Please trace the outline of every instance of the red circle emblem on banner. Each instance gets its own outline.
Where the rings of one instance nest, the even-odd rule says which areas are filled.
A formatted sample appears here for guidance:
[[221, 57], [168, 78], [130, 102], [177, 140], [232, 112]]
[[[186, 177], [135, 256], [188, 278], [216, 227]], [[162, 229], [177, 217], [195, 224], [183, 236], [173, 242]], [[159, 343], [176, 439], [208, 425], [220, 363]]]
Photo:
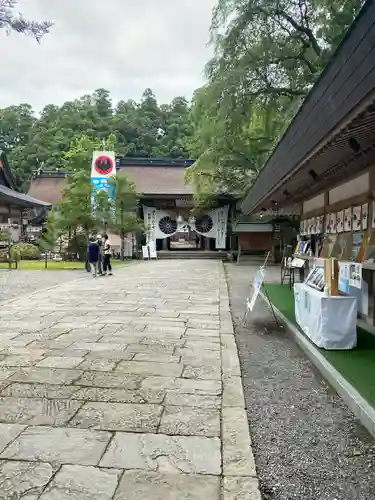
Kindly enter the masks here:
[[111, 173], [114, 168], [114, 163], [112, 158], [108, 156], [104, 155], [103, 155], [96, 158], [94, 163], [94, 167], [96, 172], [101, 175], [107, 175]]

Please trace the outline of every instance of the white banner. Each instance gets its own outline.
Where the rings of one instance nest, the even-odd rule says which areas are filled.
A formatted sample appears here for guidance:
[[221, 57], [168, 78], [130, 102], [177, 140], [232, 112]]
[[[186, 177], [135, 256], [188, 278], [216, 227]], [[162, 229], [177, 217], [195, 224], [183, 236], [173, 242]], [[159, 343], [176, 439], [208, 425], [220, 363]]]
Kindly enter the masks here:
[[155, 207], [151, 207], [143, 206], [144, 219], [144, 223], [146, 231], [146, 240], [147, 244], [150, 242], [155, 242], [156, 240], [156, 211], [157, 211]]
[[177, 220], [177, 217], [163, 210], [143, 205], [144, 221], [147, 237], [147, 243], [156, 241], [156, 239], [164, 239], [169, 237], [178, 232], [186, 232], [188, 227], [199, 234], [206, 237], [216, 239], [216, 249], [225, 249], [226, 245], [227, 225], [229, 206], [221, 207], [197, 218], [192, 217], [188, 221], [184, 220]]
[[96, 209], [96, 196], [98, 192], [106, 192], [109, 199], [114, 201], [115, 197], [115, 185], [109, 181], [116, 176], [116, 171], [115, 152], [106, 152], [94, 151], [93, 154], [90, 179], [91, 189], [91, 199], [92, 211], [95, 215]]
[[225, 206], [217, 209], [216, 212], [217, 223], [216, 226], [216, 249], [226, 249], [227, 223], [229, 206]]

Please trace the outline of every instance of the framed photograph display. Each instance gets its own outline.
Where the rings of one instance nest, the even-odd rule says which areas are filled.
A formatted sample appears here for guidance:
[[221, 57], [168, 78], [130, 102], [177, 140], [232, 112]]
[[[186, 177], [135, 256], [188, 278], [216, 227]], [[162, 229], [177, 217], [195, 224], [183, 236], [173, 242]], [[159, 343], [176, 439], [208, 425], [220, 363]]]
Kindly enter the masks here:
[[336, 214], [336, 223], [337, 231], [338, 233], [342, 233], [344, 230], [344, 213], [345, 212], [341, 211]]
[[352, 209], [351, 207], [344, 210], [344, 232], [348, 232], [351, 231], [352, 227]]
[[330, 216], [330, 233], [332, 234], [336, 234], [337, 232], [337, 214], [335, 213], [331, 213]]
[[306, 219], [305, 224], [306, 224], [305, 228], [306, 226], [306, 235], [308, 235], [308, 237], [311, 233], [311, 219]]
[[316, 217], [316, 234], [322, 234], [323, 232], [323, 225], [324, 217], [323, 215], [321, 216]]
[[362, 211], [361, 215], [362, 229], [365, 230], [367, 229], [368, 225], [368, 203], [362, 205]]
[[362, 265], [357, 263], [350, 264], [349, 277], [349, 286], [351, 286], [360, 289], [362, 288]]
[[325, 286], [324, 275], [324, 268], [321, 266], [316, 266], [309, 274], [305, 280], [305, 284], [317, 290], [322, 291], [323, 291]]
[[326, 234], [330, 234], [331, 232], [331, 214], [326, 214], [325, 217], [325, 232]]
[[353, 207], [352, 225], [352, 229], [355, 231], [359, 231], [361, 228], [361, 206], [356, 206], [358, 207]]
[[313, 217], [311, 220], [311, 234], [316, 234], [316, 217]]

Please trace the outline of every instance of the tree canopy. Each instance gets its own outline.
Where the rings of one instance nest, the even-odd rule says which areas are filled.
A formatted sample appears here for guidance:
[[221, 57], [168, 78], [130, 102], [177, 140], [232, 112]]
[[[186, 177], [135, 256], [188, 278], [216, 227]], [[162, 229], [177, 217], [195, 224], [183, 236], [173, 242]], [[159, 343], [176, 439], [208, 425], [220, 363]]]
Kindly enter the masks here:
[[[101, 149], [103, 139], [116, 144], [116, 153], [136, 157], [187, 157], [189, 153], [186, 143], [193, 133], [188, 102], [184, 97], [176, 97], [170, 103], [159, 105], [151, 89], [146, 89], [139, 103], [131, 100], [121, 101], [114, 105], [109, 91], [105, 89], [98, 89], [91, 95], [86, 95], [58, 106], [53, 104], [46, 105], [38, 116], [29, 104], [14, 105], [0, 110], [0, 147], [8, 155], [18, 184], [25, 187], [33, 171], [41, 167], [54, 170], [74, 169], [73, 163], [78, 164], [91, 158], [92, 147]], [[73, 161], [69, 161], [69, 155], [73, 155]]]
[[217, 191], [228, 192], [240, 196], [247, 190], [314, 83], [329, 60], [362, 4], [361, 0], [219, 0], [213, 14], [211, 30], [211, 42], [214, 48], [214, 56], [206, 66], [207, 84], [195, 93], [192, 105], [192, 114], [195, 133], [190, 145], [191, 154], [199, 159], [189, 173], [189, 179], [196, 185], [197, 197], [201, 202]]

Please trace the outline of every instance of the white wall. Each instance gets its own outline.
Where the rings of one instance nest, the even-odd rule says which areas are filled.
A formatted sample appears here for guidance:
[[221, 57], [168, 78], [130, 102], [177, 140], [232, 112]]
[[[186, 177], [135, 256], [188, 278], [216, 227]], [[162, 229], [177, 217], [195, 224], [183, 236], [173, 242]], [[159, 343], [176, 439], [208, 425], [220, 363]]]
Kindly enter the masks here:
[[364, 174], [355, 178], [350, 181], [340, 185], [336, 187], [329, 191], [329, 205], [345, 200], [348, 198], [354, 197], [362, 194], [368, 192], [370, 183], [369, 174], [368, 172]]
[[303, 203], [303, 213], [306, 213], [320, 208], [324, 208], [324, 203], [325, 197], [324, 193], [321, 194]]

